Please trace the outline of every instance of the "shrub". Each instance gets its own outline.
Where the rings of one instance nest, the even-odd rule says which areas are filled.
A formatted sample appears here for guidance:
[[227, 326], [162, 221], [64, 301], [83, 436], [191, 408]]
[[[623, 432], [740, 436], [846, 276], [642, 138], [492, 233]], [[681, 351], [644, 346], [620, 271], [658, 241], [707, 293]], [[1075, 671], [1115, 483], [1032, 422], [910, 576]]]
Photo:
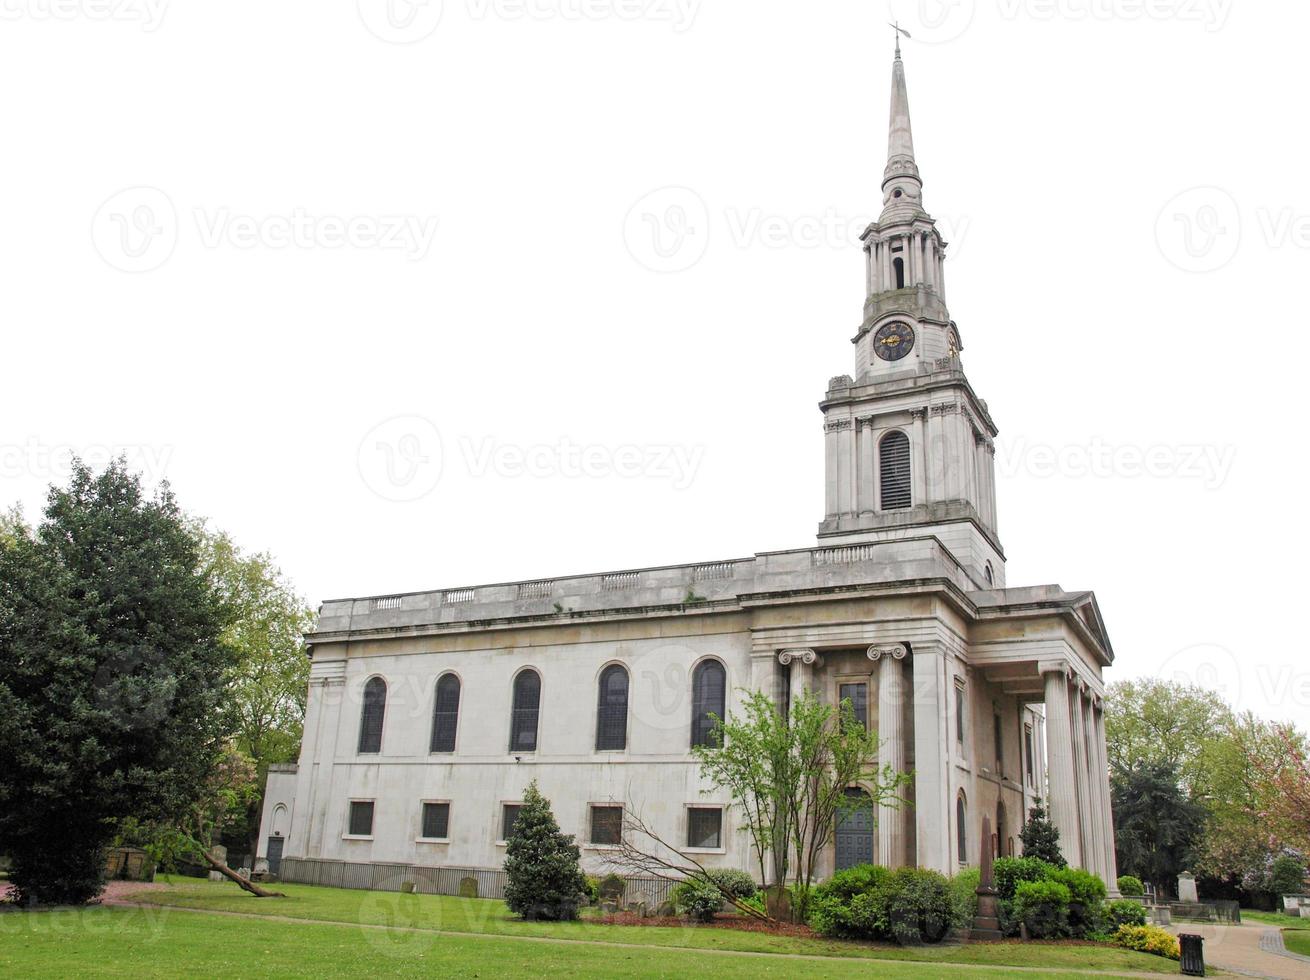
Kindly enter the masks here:
[[586, 900], [589, 905], [594, 905], [598, 903], [599, 899], [599, 890], [600, 878], [593, 875], [584, 875], [584, 889]]
[[1042, 802], [1038, 801], [1030, 811], [1027, 823], [1021, 828], [1020, 835], [1025, 856], [1039, 858], [1059, 867], [1065, 867], [1067, 862], [1059, 847], [1059, 831], [1050, 820]]
[[844, 903], [849, 902], [855, 895], [870, 892], [887, 880], [891, 873], [887, 868], [871, 864], [862, 864], [838, 871], [815, 889], [815, 898], [834, 896]]
[[1060, 882], [1048, 881], [1026, 881], [1019, 884], [1016, 889], [1014, 903], [1014, 915], [1027, 929], [1029, 936], [1033, 938], [1055, 938], [1067, 935], [1069, 930], [1069, 908], [1071, 897], [1069, 888]]
[[953, 919], [957, 922], [963, 924], [971, 922], [977, 915], [978, 898], [976, 891], [980, 883], [980, 869], [972, 868], [961, 872], [950, 880], [950, 888], [954, 911]]
[[724, 900], [722, 894], [716, 886], [706, 881], [693, 879], [680, 883], [673, 889], [672, 896], [674, 906], [678, 913], [702, 922], [709, 922], [722, 908]]
[[1123, 925], [1114, 933], [1113, 942], [1118, 945], [1133, 950], [1161, 956], [1174, 960], [1180, 960], [1181, 953], [1178, 939], [1163, 929], [1149, 925]]
[[1270, 890], [1278, 896], [1301, 893], [1303, 889], [1306, 869], [1302, 861], [1286, 854], [1275, 859], [1272, 863], [1270, 873]]
[[526, 789], [519, 815], [506, 848], [505, 870], [507, 877], [505, 900], [510, 910], [525, 919], [556, 920], [575, 920], [586, 896], [586, 883], [579, 866], [579, 849], [572, 836], [561, 833], [547, 800], [541, 795], [534, 780]]
[[732, 898], [737, 899], [747, 899], [756, 895], [758, 888], [753, 878], [749, 873], [734, 869], [713, 869], [708, 872], [709, 877], [722, 891]]
[[1047, 862], [1035, 857], [1003, 857], [994, 862], [994, 880], [999, 896], [1004, 900], [1014, 900], [1018, 884], [1023, 882], [1046, 881], [1057, 868]]
[[1144, 885], [1140, 878], [1130, 875], [1119, 876], [1117, 883], [1119, 891], [1126, 896], [1140, 896], [1144, 895]]
[[886, 894], [885, 915], [891, 937], [902, 944], [933, 943], [941, 941], [955, 922], [955, 910], [948, 881], [944, 876], [931, 870], [911, 868], [900, 868], [893, 872], [887, 882], [873, 894]]
[[1053, 870], [1048, 879], [1064, 885], [1070, 891], [1069, 919], [1069, 934], [1076, 938], [1083, 938], [1102, 929], [1103, 906], [1106, 895], [1105, 885], [1096, 875], [1081, 869], [1064, 868]]
[[1118, 900], [1110, 903], [1106, 908], [1107, 927], [1112, 934], [1120, 927], [1126, 925], [1142, 926], [1146, 924], [1146, 910], [1140, 903], [1129, 900]]

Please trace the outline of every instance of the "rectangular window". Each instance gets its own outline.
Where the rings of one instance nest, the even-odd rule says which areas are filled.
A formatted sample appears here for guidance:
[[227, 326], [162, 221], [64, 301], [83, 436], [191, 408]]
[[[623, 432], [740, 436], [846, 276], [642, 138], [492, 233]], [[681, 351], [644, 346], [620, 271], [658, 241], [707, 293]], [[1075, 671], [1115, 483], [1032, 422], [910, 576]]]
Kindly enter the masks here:
[[722, 808], [692, 807], [688, 811], [688, 837], [687, 846], [694, 848], [717, 849], [722, 847]]
[[994, 714], [994, 733], [995, 757], [998, 776], [1004, 774], [1003, 731], [1003, 724], [1000, 714]]
[[591, 822], [590, 843], [600, 845], [617, 845], [621, 843], [622, 837], [622, 826], [623, 808], [619, 806], [591, 806]]
[[965, 684], [957, 678], [955, 686], [955, 724], [958, 745], [963, 749], [965, 742]]
[[509, 840], [512, 835], [521, 807], [517, 804], [506, 804], [503, 806], [502, 823], [502, 840]]
[[866, 683], [847, 683], [839, 685], [839, 701], [850, 700], [855, 719], [867, 730], [868, 726], [868, 708], [867, 687]]
[[1024, 746], [1025, 758], [1025, 768], [1027, 781], [1030, 786], [1034, 783], [1033, 744], [1033, 733], [1031, 725], [1025, 725], [1025, 742]]
[[371, 836], [373, 827], [374, 801], [352, 801], [350, 804], [348, 826], [348, 835], [353, 836]]
[[449, 803], [423, 802], [422, 807], [422, 839], [444, 839], [448, 838], [449, 810]]

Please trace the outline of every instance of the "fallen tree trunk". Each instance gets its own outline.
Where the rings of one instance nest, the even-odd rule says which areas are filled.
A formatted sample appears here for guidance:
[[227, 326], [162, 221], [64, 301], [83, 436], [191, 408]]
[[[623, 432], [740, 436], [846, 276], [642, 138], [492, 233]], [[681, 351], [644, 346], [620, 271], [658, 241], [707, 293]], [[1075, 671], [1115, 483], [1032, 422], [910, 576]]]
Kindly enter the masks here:
[[284, 893], [267, 890], [238, 873], [216, 858], [208, 850], [201, 848], [200, 852], [211, 869], [218, 872], [231, 880], [244, 890], [257, 897], [286, 897]]

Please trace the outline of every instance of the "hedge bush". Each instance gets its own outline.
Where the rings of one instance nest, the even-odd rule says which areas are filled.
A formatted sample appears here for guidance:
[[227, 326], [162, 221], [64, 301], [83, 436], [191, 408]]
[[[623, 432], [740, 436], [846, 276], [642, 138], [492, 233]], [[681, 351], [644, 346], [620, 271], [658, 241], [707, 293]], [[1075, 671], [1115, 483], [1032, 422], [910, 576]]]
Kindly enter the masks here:
[[1114, 933], [1113, 942], [1118, 945], [1132, 950], [1154, 954], [1174, 960], [1180, 960], [1181, 953], [1178, 939], [1163, 929], [1153, 925], [1123, 925]]
[[950, 880], [949, 885], [954, 906], [956, 922], [969, 923], [977, 916], [978, 899], [977, 892], [980, 882], [980, 869], [971, 868], [959, 873]]
[[1022, 882], [1041, 881], [1047, 880], [1056, 869], [1054, 865], [1035, 857], [1003, 857], [994, 861], [993, 872], [995, 886], [1001, 899], [1006, 900], [1014, 900], [1017, 886]]
[[709, 922], [721, 910], [724, 902], [723, 895], [715, 885], [702, 880], [689, 880], [679, 884], [673, 889], [672, 898], [674, 906], [678, 913], [702, 922]]
[[1081, 869], [1068, 867], [1052, 871], [1049, 880], [1062, 884], [1070, 890], [1069, 931], [1072, 936], [1081, 938], [1101, 931], [1103, 927], [1104, 912], [1103, 907], [1107, 892], [1105, 885], [1096, 875]]
[[1014, 917], [1025, 926], [1030, 938], [1057, 938], [1070, 935], [1069, 923], [1070, 889], [1062, 883], [1051, 880], [1039, 881], [1022, 881], [1015, 890]]
[[1134, 925], [1138, 926], [1146, 924], [1146, 908], [1138, 902], [1127, 900], [1118, 900], [1110, 903], [1105, 910], [1106, 924], [1109, 932], [1113, 933], [1120, 927], [1124, 925]]
[[947, 878], [931, 870], [903, 868], [894, 871], [867, 865], [840, 872], [816, 890], [811, 905], [809, 919], [811, 927], [824, 936], [872, 940], [892, 940], [904, 944], [939, 943], [954, 925], [962, 924], [956, 899]]
[[744, 871], [733, 869], [713, 869], [708, 871], [709, 878], [724, 892], [732, 898], [739, 899], [746, 899], [754, 896], [759, 891], [752, 875]]
[[1140, 878], [1130, 875], [1119, 876], [1117, 883], [1119, 891], [1125, 896], [1142, 896], [1145, 894], [1144, 889], [1144, 885]]

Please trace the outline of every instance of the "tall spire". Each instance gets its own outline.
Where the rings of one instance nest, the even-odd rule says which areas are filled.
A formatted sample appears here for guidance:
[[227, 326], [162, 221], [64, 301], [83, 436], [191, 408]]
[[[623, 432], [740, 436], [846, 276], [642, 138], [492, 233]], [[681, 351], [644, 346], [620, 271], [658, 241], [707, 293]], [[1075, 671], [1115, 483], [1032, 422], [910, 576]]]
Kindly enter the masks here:
[[895, 57], [893, 66], [889, 125], [888, 158], [883, 180], [884, 202], [887, 207], [908, 205], [920, 209], [922, 185], [914, 154], [907, 84], [899, 43], [901, 30], [897, 28]]

